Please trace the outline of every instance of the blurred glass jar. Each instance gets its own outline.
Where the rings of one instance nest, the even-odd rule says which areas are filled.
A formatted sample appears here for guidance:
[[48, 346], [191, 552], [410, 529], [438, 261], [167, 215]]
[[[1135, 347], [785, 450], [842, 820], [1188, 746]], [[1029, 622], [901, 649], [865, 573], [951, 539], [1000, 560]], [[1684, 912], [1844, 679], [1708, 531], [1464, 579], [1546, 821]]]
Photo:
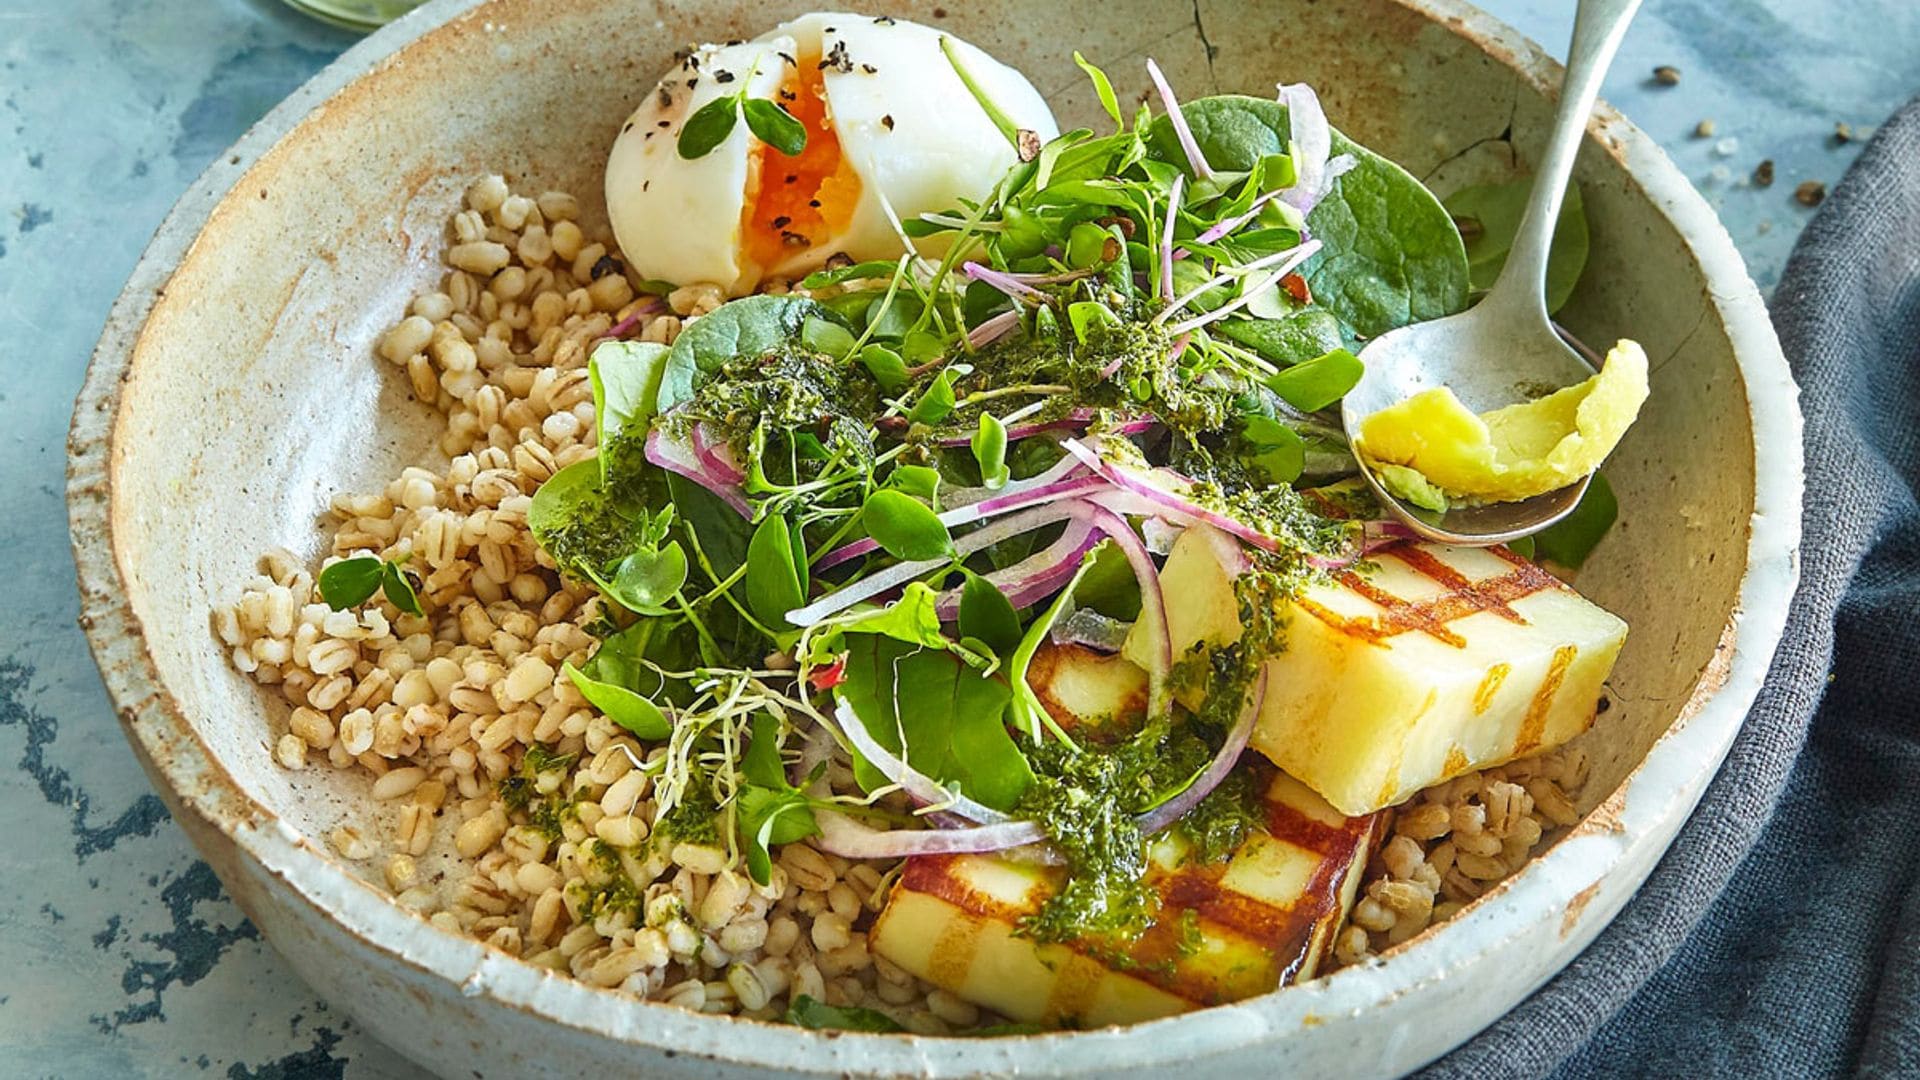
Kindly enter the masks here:
[[422, 4], [426, 0], [284, 0], [293, 9], [336, 26], [355, 31], [367, 32], [377, 29]]

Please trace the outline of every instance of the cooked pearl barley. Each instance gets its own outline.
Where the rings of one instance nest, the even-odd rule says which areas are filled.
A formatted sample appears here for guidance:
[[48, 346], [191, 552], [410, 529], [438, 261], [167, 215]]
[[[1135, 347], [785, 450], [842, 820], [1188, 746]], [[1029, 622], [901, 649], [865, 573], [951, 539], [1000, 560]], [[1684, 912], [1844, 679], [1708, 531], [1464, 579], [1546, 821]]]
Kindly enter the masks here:
[[280, 737], [276, 744], [275, 757], [281, 766], [290, 770], [298, 770], [306, 767], [308, 744], [296, 734], [289, 733]]

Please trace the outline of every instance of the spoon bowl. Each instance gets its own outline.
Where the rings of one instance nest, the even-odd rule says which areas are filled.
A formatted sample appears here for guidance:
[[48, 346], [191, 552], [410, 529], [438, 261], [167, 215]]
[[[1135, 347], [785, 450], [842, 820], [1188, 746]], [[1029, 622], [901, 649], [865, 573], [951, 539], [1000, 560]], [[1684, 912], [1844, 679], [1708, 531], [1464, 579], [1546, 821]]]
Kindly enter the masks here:
[[[1465, 313], [1396, 329], [1374, 340], [1360, 354], [1366, 371], [1345, 397], [1342, 408], [1343, 424], [1351, 440], [1365, 417], [1429, 389], [1447, 386], [1476, 414], [1532, 398], [1590, 377], [1597, 369], [1578, 346], [1549, 325], [1544, 336], [1483, 303]], [[1389, 492], [1363, 457], [1359, 471], [1378, 500], [1395, 517], [1424, 538], [1458, 545], [1481, 546], [1510, 542], [1550, 526], [1572, 512], [1586, 492], [1591, 478], [1521, 501], [1484, 503], [1436, 512], [1410, 505]]]
[[[1468, 409], [1479, 413], [1536, 398], [1589, 378], [1597, 369], [1551, 321], [1544, 298], [1549, 247], [1575, 159], [1606, 70], [1641, 0], [1580, 0], [1560, 102], [1521, 222], [1499, 277], [1480, 304], [1461, 314], [1396, 329], [1373, 340], [1362, 352], [1363, 377], [1343, 400], [1343, 425], [1352, 443], [1366, 417], [1426, 390], [1448, 386]], [[1546, 528], [1574, 511], [1591, 478], [1520, 501], [1479, 504], [1434, 512], [1412, 506], [1388, 492], [1364, 456], [1358, 455], [1361, 475], [1386, 510], [1423, 538], [1456, 545], [1485, 546], [1513, 541]]]

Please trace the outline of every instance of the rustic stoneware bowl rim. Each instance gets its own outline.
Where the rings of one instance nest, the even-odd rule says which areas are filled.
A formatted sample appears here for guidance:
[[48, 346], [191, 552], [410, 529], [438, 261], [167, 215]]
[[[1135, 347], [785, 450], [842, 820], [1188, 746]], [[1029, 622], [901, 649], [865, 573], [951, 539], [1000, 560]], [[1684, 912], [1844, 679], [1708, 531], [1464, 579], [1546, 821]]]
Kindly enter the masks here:
[[[1562, 935], [1584, 946], [1625, 900], [1624, 894], [1581, 918], [1601, 881], [1657, 824], [1690, 814], [1762, 686], [1797, 582], [1803, 466], [1797, 394], [1762, 300], [1719, 219], [1650, 138], [1603, 104], [1590, 132], [1665, 213], [1699, 265], [1745, 381], [1755, 453], [1755, 488], [1746, 573], [1720, 648], [1677, 719], [1620, 787], [1564, 840], [1420, 946], [1285, 992], [1136, 1027], [990, 1041], [841, 1034], [694, 1014], [601, 992], [436, 928], [396, 905], [245, 793], [201, 741], [162, 679], [122, 583], [130, 553], [118, 549], [111, 503], [111, 464], [123, 386], [151, 309], [236, 180], [339, 91], [443, 23], [483, 16], [486, 0], [435, 0], [350, 49], [268, 114], [197, 179], [164, 220], [111, 311], [75, 408], [69, 451], [69, 509], [85, 629], [122, 724], [157, 785], [305, 903], [391, 963], [585, 1035], [718, 1064], [803, 1071], [959, 1074], [984, 1070], [1045, 1073], [1177, 1063], [1336, 1020], [1363, 1019], [1366, 1011], [1432, 990], [1477, 955], [1522, 932], [1516, 912], [1563, 913]], [[1560, 69], [1536, 46], [1483, 12], [1455, 0], [1390, 0], [1460, 34], [1535, 88], [1555, 85]], [[1456, 1045], [1498, 1013], [1489, 1013], [1447, 1036]]]

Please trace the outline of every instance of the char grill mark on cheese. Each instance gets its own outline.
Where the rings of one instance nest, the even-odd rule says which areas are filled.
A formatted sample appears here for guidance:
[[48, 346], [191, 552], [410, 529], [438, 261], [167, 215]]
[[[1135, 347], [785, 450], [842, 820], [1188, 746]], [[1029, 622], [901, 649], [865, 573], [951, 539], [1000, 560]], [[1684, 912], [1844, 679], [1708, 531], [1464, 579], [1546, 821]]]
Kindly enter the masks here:
[[1552, 575], [1502, 547], [1487, 549], [1514, 567], [1509, 573], [1475, 582], [1412, 543], [1403, 542], [1378, 551], [1375, 557], [1392, 557], [1441, 586], [1446, 592], [1430, 600], [1413, 602], [1383, 591], [1353, 569], [1336, 572], [1334, 580], [1383, 609], [1379, 616], [1369, 619], [1353, 619], [1330, 611], [1306, 598], [1297, 601], [1303, 608], [1336, 630], [1376, 642], [1409, 632], [1423, 632], [1455, 648], [1466, 648], [1466, 640], [1449, 627], [1453, 622], [1481, 612], [1491, 613], [1523, 626], [1527, 621], [1511, 607], [1512, 602], [1549, 588], [1565, 587]]

